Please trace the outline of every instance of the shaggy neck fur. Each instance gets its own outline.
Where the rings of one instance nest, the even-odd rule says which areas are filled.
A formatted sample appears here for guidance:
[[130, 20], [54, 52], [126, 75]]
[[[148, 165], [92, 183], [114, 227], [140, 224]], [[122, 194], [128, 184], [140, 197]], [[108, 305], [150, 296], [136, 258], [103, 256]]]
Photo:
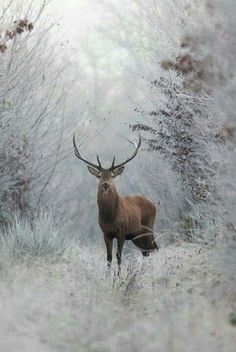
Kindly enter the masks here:
[[104, 192], [100, 186], [98, 187], [97, 200], [99, 211], [99, 215], [100, 219], [106, 223], [112, 223], [115, 218], [119, 202], [119, 198], [118, 194], [114, 185], [107, 191], [109, 192], [105, 193]]

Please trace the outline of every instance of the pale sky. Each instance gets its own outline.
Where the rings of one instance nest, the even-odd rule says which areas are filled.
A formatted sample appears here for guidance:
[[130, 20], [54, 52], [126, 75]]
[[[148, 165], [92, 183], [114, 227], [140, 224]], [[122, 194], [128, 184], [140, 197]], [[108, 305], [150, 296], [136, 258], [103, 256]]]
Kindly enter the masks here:
[[61, 18], [60, 22], [68, 33], [73, 41], [83, 37], [90, 33], [95, 29], [96, 25], [104, 21], [104, 17], [102, 15], [101, 7], [99, 6], [98, 1], [94, 0], [53, 0], [52, 4], [55, 9], [55, 12], [57, 12]]
[[[58, 14], [60, 26], [59, 28], [66, 40], [69, 39], [68, 48], [74, 61], [78, 61], [78, 72], [82, 67], [84, 83], [82, 94], [84, 94], [86, 100], [90, 100], [92, 104], [96, 102], [97, 115], [110, 120], [112, 115], [117, 122], [119, 118], [120, 130], [126, 121], [134, 115], [134, 109], [136, 106], [136, 100], [142, 99], [143, 90], [139, 89], [135, 90], [142, 80], [140, 70], [136, 68], [138, 55], [137, 53], [135, 40], [132, 36], [134, 32], [127, 31], [130, 21], [134, 24], [134, 28], [139, 32], [139, 20], [132, 17], [133, 5], [136, 2], [125, 0], [119, 3], [115, 0], [101, 2], [97, 0], [52, 0], [53, 13]], [[97, 87], [94, 86], [97, 79]], [[124, 126], [125, 130], [130, 128]], [[110, 36], [111, 31], [113, 36]]]

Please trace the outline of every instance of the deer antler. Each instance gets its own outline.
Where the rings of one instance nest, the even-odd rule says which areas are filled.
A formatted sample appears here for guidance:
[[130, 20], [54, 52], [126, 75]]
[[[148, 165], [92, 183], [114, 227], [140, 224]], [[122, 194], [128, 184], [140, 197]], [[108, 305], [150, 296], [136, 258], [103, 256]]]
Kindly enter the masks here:
[[141, 145], [141, 136], [139, 133], [139, 138], [138, 143], [137, 145], [128, 139], [128, 140], [131, 144], [135, 145], [136, 148], [132, 155], [125, 161], [119, 164], [115, 165], [115, 157], [113, 158], [112, 165], [110, 169], [110, 170], [114, 170], [124, 165], [130, 161], [136, 156]]
[[[112, 171], [122, 166], [123, 166], [133, 159], [136, 156], [141, 145], [141, 136], [139, 133], [139, 138], [138, 143], [137, 145], [131, 141], [129, 139], [128, 141], [134, 145], [136, 146], [135, 150], [131, 156], [125, 161], [119, 164], [115, 165], [115, 157], [113, 158], [112, 165], [109, 170], [113, 170]], [[100, 171], [103, 169], [98, 155], [97, 156], [98, 165], [95, 164], [89, 161], [83, 157], [82, 156], [79, 151], [75, 141], [75, 133], [73, 136], [73, 142], [75, 154], [79, 159], [83, 161], [87, 164]]]
[[95, 164], [89, 161], [82, 157], [76, 145], [75, 138], [75, 133], [73, 136], [73, 142], [75, 155], [78, 156], [76, 157], [83, 161], [87, 164], [100, 171], [102, 168], [101, 162], [100, 162], [98, 154], [97, 157], [98, 165]]

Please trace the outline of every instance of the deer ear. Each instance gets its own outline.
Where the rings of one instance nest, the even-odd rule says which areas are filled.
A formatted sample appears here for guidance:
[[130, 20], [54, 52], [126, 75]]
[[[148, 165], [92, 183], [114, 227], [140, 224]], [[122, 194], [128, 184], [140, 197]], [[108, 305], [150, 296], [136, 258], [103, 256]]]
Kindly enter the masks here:
[[88, 166], [87, 166], [90, 173], [98, 178], [100, 177], [100, 171], [92, 167]]
[[114, 178], [122, 174], [124, 170], [124, 166], [122, 166], [118, 168], [113, 171], [113, 176]]

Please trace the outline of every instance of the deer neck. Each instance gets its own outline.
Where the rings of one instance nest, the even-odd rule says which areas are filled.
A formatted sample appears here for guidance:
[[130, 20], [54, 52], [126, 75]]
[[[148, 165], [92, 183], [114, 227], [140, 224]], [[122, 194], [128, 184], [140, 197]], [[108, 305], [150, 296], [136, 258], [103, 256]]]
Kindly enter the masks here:
[[113, 185], [106, 194], [98, 186], [97, 200], [99, 211], [99, 217], [102, 221], [106, 223], [110, 223], [113, 222], [116, 216], [117, 211], [119, 203], [119, 196], [116, 190], [115, 185]]

